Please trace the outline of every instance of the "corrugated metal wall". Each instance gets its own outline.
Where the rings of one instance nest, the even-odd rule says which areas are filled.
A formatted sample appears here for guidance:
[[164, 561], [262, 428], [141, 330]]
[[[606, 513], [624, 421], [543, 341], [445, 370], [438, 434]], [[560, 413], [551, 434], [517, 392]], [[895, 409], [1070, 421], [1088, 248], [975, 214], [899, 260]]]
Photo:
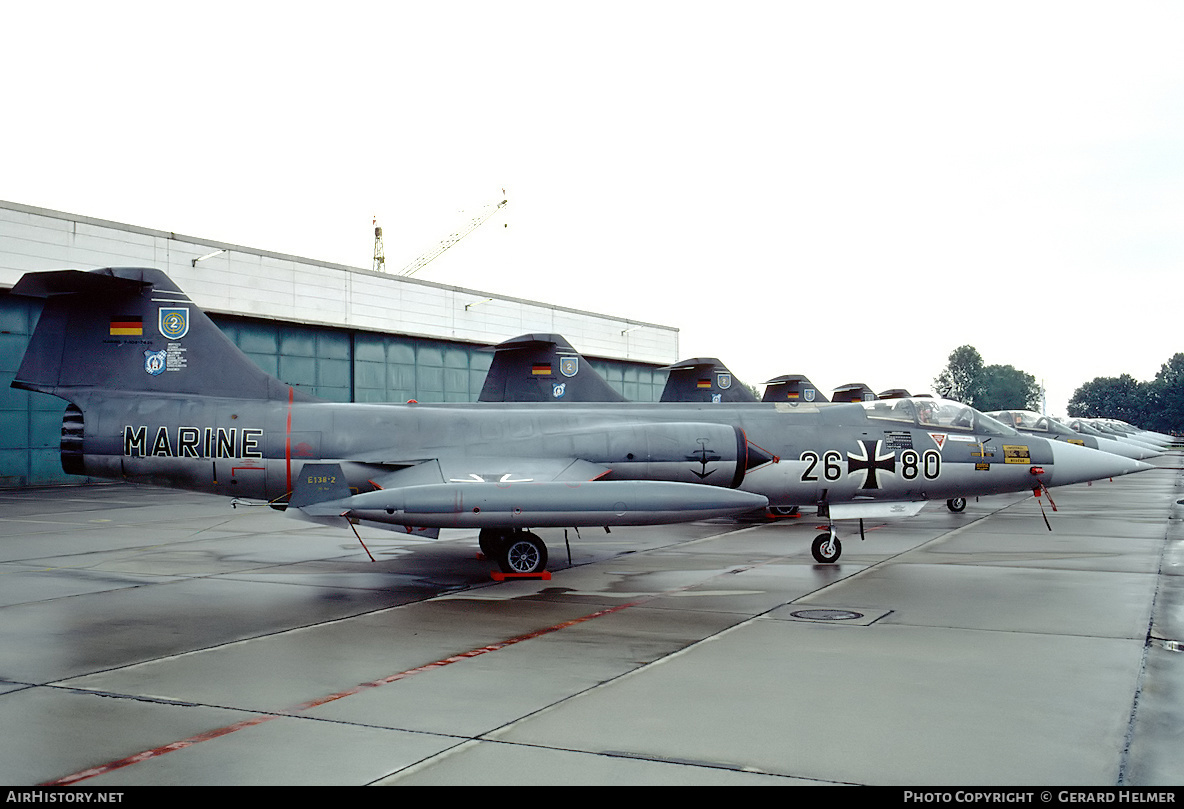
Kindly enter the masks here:
[[78, 479], [66, 475], [61, 468], [59, 447], [62, 415], [66, 404], [56, 397], [15, 389], [10, 386], [42, 308], [42, 301], [18, 297], [0, 290], [0, 486], [9, 487], [43, 483], [60, 483]]

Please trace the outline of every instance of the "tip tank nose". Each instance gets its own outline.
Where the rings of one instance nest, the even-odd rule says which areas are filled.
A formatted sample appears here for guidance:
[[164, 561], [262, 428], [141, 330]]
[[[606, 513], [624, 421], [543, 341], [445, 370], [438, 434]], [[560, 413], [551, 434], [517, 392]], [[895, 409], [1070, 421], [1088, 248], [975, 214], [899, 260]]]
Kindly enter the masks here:
[[1151, 464], [1099, 450], [1053, 440], [1050, 444], [1053, 456], [1052, 472], [1050, 485], [1058, 486], [1119, 476], [1155, 468]]

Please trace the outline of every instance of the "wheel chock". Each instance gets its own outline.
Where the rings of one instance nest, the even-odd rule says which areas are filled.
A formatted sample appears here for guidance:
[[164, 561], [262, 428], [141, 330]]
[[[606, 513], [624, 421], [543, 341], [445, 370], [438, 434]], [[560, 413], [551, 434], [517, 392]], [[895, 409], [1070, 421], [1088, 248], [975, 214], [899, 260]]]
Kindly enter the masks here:
[[500, 582], [510, 578], [523, 579], [551, 580], [551, 575], [549, 571], [544, 571], [536, 573], [506, 573], [499, 571], [491, 571], [491, 579]]

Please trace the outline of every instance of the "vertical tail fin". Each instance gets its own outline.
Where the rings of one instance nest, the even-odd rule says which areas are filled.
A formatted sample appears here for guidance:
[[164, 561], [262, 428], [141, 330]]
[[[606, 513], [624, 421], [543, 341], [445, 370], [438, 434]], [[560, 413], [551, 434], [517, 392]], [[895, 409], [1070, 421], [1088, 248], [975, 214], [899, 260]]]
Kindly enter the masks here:
[[829, 401], [806, 376], [798, 375], [782, 375], [766, 382], [766, 386], [762, 401], [767, 402], [784, 402], [825, 403]]
[[872, 401], [878, 398], [873, 390], [865, 384], [856, 382], [847, 384], [835, 389], [832, 394], [832, 400], [837, 403], [850, 402]]
[[202, 395], [288, 400], [291, 388], [267, 374], [238, 349], [164, 273], [156, 269], [112, 268], [90, 271], [68, 270], [25, 274], [11, 290], [15, 294], [46, 298], [45, 306], [12, 386], [65, 397], [90, 390]]
[[669, 373], [660, 401], [665, 402], [707, 402], [748, 403], [758, 401], [752, 391], [733, 376], [727, 367], [716, 358], [697, 358], [679, 362], [665, 368]]
[[527, 334], [501, 343], [494, 347], [495, 355], [478, 398], [479, 402], [539, 402], [543, 401], [576, 402], [625, 402], [625, 398], [613, 389], [562, 336], [555, 334]]

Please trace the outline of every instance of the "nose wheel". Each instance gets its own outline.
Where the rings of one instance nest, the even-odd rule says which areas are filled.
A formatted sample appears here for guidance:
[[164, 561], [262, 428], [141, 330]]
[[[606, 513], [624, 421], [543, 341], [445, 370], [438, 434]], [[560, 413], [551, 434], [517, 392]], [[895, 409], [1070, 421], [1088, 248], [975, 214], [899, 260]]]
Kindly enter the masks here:
[[831, 530], [818, 535], [812, 544], [812, 554], [819, 563], [833, 563], [839, 559], [842, 549], [841, 543], [836, 534]]
[[947, 507], [951, 512], [958, 513], [962, 512], [966, 508], [967, 502], [966, 497], [955, 497], [947, 500]]

